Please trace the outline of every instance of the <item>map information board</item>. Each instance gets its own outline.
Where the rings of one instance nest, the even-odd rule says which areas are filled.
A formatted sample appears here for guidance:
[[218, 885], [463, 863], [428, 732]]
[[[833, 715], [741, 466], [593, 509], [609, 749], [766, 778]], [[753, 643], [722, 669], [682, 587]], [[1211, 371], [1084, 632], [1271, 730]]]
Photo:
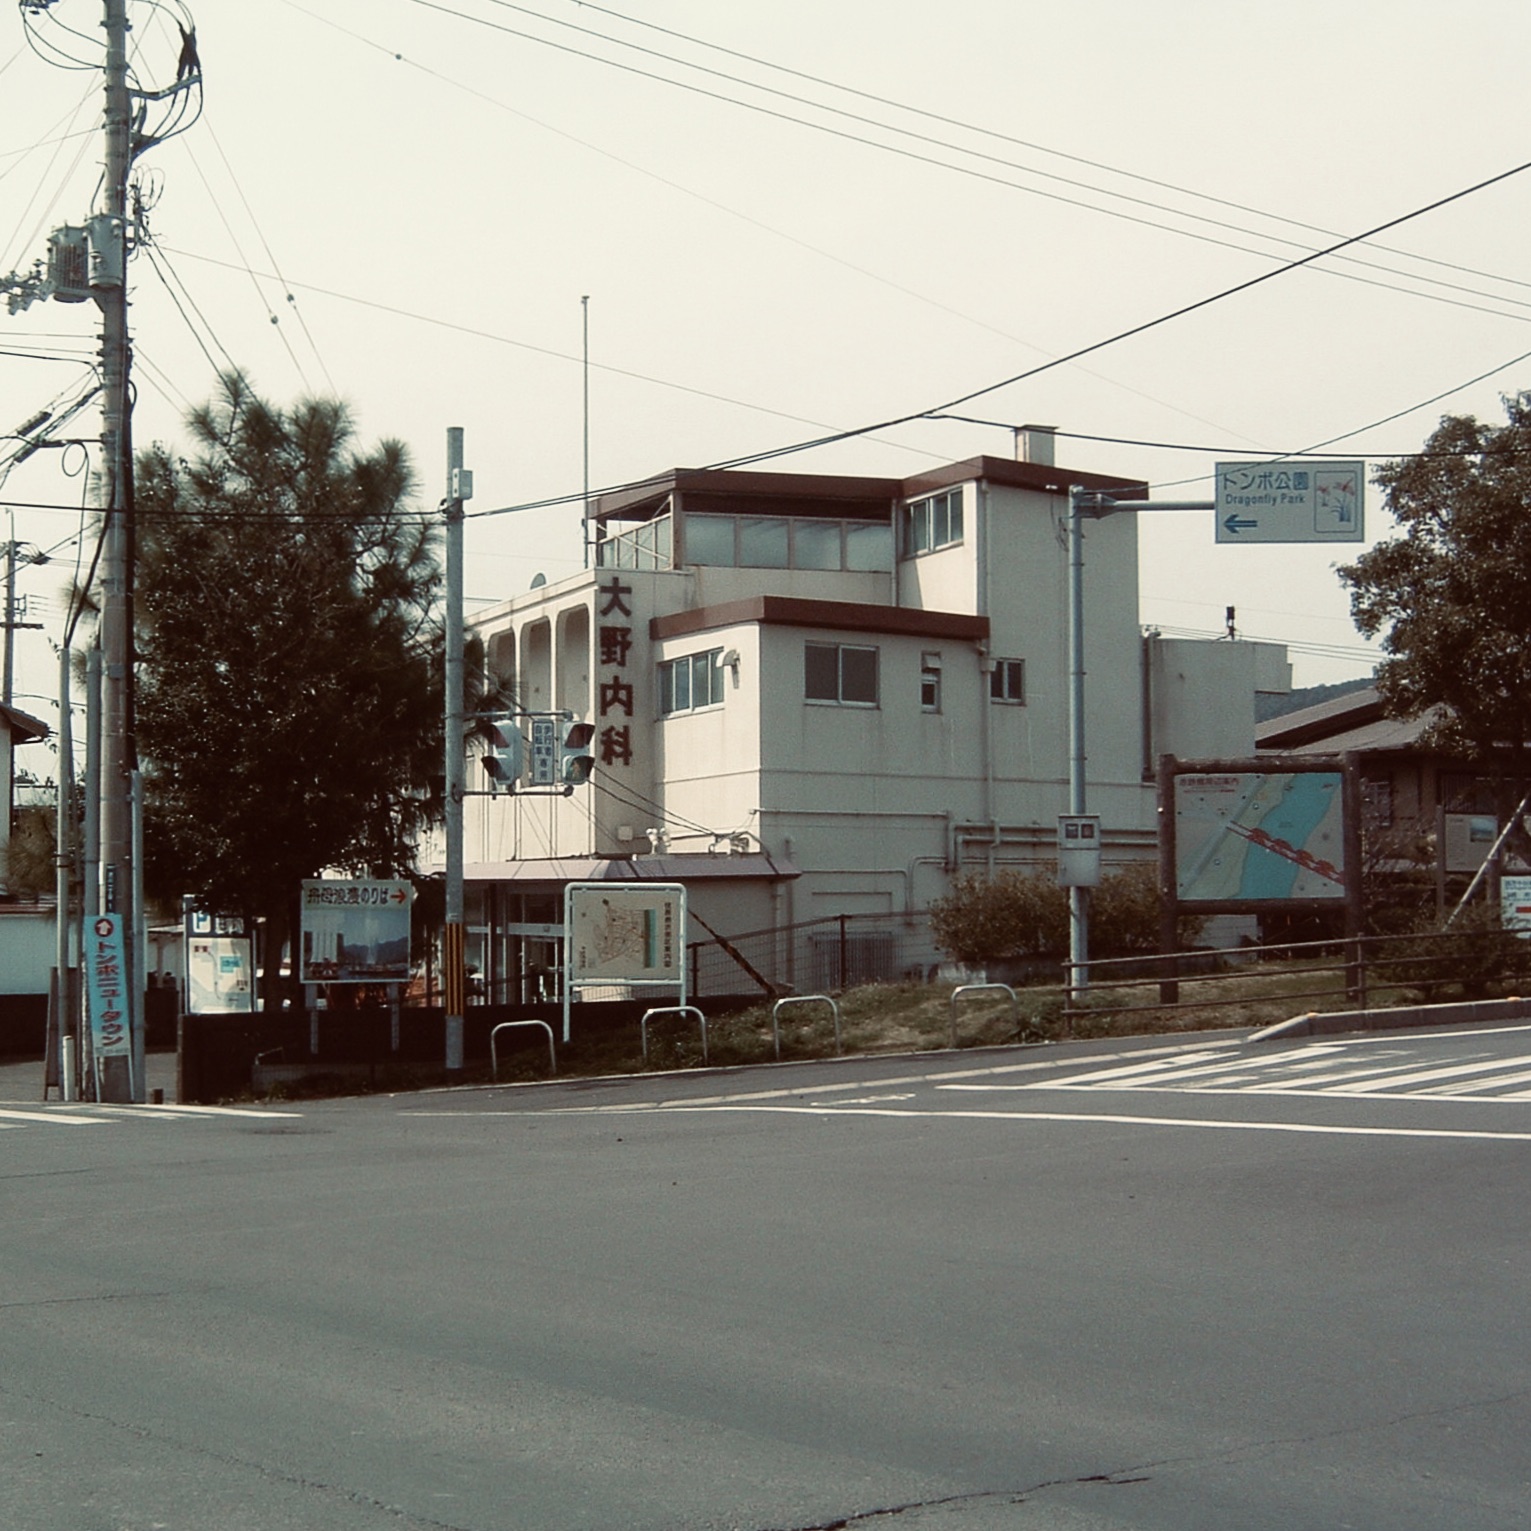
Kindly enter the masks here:
[[682, 984], [686, 934], [683, 886], [672, 884], [585, 884], [567, 885], [566, 906], [568, 983], [572, 984], [625, 983], [676, 985]]
[[1337, 771], [1229, 772], [1177, 774], [1174, 784], [1176, 897], [1183, 902], [1263, 902], [1293, 900], [1343, 900], [1346, 896], [1343, 774]]

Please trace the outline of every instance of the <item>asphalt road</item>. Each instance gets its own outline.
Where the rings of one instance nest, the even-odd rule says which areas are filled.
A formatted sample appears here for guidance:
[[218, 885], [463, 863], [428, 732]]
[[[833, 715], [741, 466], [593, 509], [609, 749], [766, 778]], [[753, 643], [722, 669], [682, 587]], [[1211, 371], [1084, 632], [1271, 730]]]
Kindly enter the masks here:
[[23, 1531], [415, 1531], [618, 1531], [896, 1526], [901, 1531], [1332, 1528], [1503, 1531], [1531, 1522], [1531, 1349], [1527, 1340], [1531, 1029], [1252, 1046], [1225, 1037], [943, 1055], [566, 1086], [451, 1092], [246, 1111], [0, 1104], [0, 1520]]

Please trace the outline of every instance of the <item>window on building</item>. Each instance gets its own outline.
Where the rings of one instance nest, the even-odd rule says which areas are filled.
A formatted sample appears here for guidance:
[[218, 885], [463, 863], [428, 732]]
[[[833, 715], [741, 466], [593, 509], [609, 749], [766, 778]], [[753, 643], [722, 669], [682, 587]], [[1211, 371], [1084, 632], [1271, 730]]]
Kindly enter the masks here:
[[995, 661], [990, 680], [991, 701], [1018, 704], [1025, 704], [1025, 676], [1024, 659], [1000, 659]]
[[903, 520], [903, 555], [909, 557], [959, 543], [963, 540], [963, 495], [960, 487], [943, 493], [911, 502], [905, 508]]
[[1391, 779], [1363, 779], [1361, 786], [1364, 823], [1373, 828], [1387, 828], [1392, 826], [1394, 820], [1393, 803], [1393, 785]]
[[687, 565], [890, 572], [893, 566], [893, 528], [890, 521], [875, 522], [826, 518], [691, 512], [684, 518], [684, 559]]
[[721, 648], [662, 662], [657, 668], [657, 686], [660, 716], [665, 716], [722, 704], [724, 695], [722, 652]]
[[937, 713], [941, 711], [941, 655], [937, 652], [927, 652], [922, 655], [920, 690], [920, 702], [923, 711]]
[[805, 647], [805, 696], [807, 700], [852, 705], [876, 706], [878, 702], [878, 650], [874, 647], [809, 643]]

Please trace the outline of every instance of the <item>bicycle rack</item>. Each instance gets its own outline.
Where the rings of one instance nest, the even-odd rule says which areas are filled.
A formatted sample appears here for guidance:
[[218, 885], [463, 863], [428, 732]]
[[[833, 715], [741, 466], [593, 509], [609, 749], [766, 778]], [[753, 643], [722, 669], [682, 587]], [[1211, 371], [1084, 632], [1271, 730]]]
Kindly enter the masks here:
[[658, 1007], [647, 1010], [641, 1018], [640, 1027], [643, 1060], [646, 1064], [648, 1058], [647, 1041], [647, 1024], [651, 1017], [668, 1014], [695, 1015], [700, 1023], [704, 1066], [708, 1063], [707, 1020], [705, 1014], [697, 1007], [692, 1004], [666, 1007]]
[[1019, 1007], [1018, 998], [1014, 990], [1008, 985], [1000, 983], [979, 983], [959, 986], [953, 990], [950, 999], [950, 1047], [955, 1050], [958, 1046], [957, 1025], [957, 1002], [959, 996], [979, 992], [1002, 992], [1009, 997], [1012, 1020], [1019, 1035]]
[[788, 996], [776, 1001], [772, 1010], [773, 1038], [777, 1062], [781, 1057], [778, 1018], [780, 1012], [786, 1005], [819, 1002], [829, 1004], [832, 1013], [837, 1057], [841, 1052], [841, 1021], [838, 1003], [830, 995], [818, 995]]
[[556, 1058], [552, 1028], [546, 1021], [532, 1019], [499, 1022], [493, 1027], [490, 1034], [492, 1069], [493, 1078], [497, 1083], [497, 1054], [496, 1039], [499, 1032], [511, 1027], [539, 1027], [547, 1033], [551, 1070], [556, 1074]]

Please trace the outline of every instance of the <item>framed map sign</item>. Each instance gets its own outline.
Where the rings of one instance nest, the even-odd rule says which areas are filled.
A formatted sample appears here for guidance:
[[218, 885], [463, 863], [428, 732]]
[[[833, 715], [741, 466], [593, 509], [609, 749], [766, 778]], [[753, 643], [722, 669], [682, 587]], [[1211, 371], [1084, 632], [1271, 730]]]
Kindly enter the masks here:
[[611, 983], [677, 985], [683, 981], [685, 944], [685, 888], [678, 884], [648, 883], [644, 884], [572, 883], [566, 887], [566, 931], [569, 983], [578, 984]]
[[632, 989], [673, 989], [680, 1007], [686, 1005], [686, 890], [683, 884], [586, 882], [566, 884], [564, 939], [566, 973], [563, 1026], [566, 1043], [570, 1038], [572, 996], [576, 988], [602, 986]]
[[1174, 776], [1175, 897], [1182, 903], [1268, 903], [1295, 900], [1344, 900], [1347, 894], [1343, 772], [1337, 771], [1271, 771], [1188, 772]]

